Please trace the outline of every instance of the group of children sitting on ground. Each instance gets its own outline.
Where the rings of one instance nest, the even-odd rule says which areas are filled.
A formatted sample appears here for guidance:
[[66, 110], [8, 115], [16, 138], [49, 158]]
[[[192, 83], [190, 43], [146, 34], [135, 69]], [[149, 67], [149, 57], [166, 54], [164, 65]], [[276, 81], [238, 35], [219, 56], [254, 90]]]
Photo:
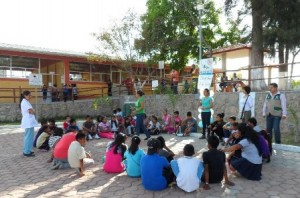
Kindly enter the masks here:
[[[76, 120], [67, 117], [62, 128], [58, 128], [53, 119], [49, 120], [49, 125], [44, 119], [41, 123], [41, 127], [36, 136], [34, 142], [35, 147], [42, 150], [48, 150], [52, 149], [51, 157], [48, 162], [52, 162], [51, 169], [74, 168], [80, 176], [84, 176], [84, 168], [85, 164], [92, 163], [91, 154], [85, 151], [84, 147], [87, 140], [101, 138], [109, 138], [114, 140], [107, 144], [105, 157], [104, 158], [103, 170], [108, 173], [120, 173], [124, 171], [131, 177], [141, 177], [144, 188], [148, 190], [162, 190], [176, 181], [178, 187], [187, 192], [191, 192], [198, 189], [201, 182], [204, 189], [210, 189], [209, 184], [219, 183], [224, 179], [226, 185], [234, 185], [228, 178], [226, 164], [228, 164], [229, 170], [233, 173], [238, 173], [244, 177], [251, 180], [261, 180], [262, 160], [264, 157], [269, 163], [272, 148], [269, 137], [265, 131], [260, 129], [255, 118], [250, 118], [247, 124], [243, 123], [237, 123], [235, 117], [230, 117], [228, 123], [223, 122], [224, 114], [217, 114], [215, 122], [210, 125], [207, 135], [208, 151], [202, 153], [202, 161], [192, 156], [195, 154], [193, 145], [189, 144], [185, 145], [183, 152], [184, 156], [174, 160], [175, 154], [166, 146], [165, 139], [161, 136], [149, 139], [147, 143], [148, 148], [146, 154], [139, 147], [141, 140], [138, 136], [133, 135], [133, 127], [132, 120], [125, 122], [130, 116], [123, 119], [119, 111], [115, 113], [110, 122], [108, 122], [106, 117], [98, 116], [97, 120], [98, 124], [94, 124], [92, 118], [87, 115], [81, 131], [77, 125]], [[157, 133], [153, 129], [153, 134], [158, 134], [162, 131], [168, 132], [172, 131], [185, 136], [197, 130], [197, 122], [188, 111], [187, 118], [182, 122], [178, 112], [174, 112], [174, 124], [172, 129], [169, 124], [172, 120], [166, 110], [162, 118], [163, 124], [160, 126], [156, 116], [152, 116], [151, 122], [147, 123], [148, 129], [152, 130], [149, 126], [153, 125], [161, 130]], [[132, 137], [129, 149], [126, 144], [126, 140], [128, 136]], [[221, 150], [217, 150], [220, 141], [225, 147]], [[227, 159], [224, 152], [229, 152]], [[127, 130], [130, 124], [130, 132]], [[134, 120], [134, 115], [130, 117]], [[123, 131], [119, 130], [123, 127]]]

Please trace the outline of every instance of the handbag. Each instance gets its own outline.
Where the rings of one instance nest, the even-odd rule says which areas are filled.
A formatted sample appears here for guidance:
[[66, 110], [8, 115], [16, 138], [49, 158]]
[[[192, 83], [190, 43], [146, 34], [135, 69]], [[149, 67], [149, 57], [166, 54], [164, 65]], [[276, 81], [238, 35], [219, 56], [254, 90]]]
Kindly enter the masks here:
[[241, 119], [243, 119], [244, 114], [245, 106], [249, 97], [249, 94], [248, 96], [243, 107], [242, 112], [240, 118]]

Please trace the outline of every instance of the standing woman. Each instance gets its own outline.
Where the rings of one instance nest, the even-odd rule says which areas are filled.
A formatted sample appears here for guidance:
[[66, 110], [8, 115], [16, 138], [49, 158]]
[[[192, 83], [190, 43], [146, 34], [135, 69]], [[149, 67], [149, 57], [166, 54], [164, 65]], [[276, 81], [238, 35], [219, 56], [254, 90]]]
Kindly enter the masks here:
[[145, 112], [144, 105], [145, 107], [144, 96], [143, 98], [144, 93], [143, 92], [139, 90], [136, 94], [137, 100], [135, 103], [136, 119], [136, 130], [138, 137], [140, 133], [143, 132], [145, 133], [146, 137], [144, 140], [148, 140], [150, 137], [149, 131], [146, 128], [143, 121], [145, 117]]
[[211, 111], [210, 109], [213, 108], [213, 100], [210, 96], [210, 92], [209, 89], [205, 88], [203, 92], [204, 97], [200, 100], [201, 112], [201, 116], [203, 128], [202, 137], [201, 135], [200, 139], [205, 139], [205, 133], [208, 126], [210, 125]]
[[243, 89], [244, 96], [243, 99], [244, 103], [243, 104], [243, 108], [242, 110], [240, 119], [241, 119], [243, 123], [246, 123], [251, 117], [251, 109], [253, 106], [253, 99], [250, 94], [251, 90], [252, 89], [248, 86], [245, 86]]
[[21, 95], [20, 102], [20, 106], [22, 115], [21, 128], [25, 128], [25, 131], [23, 145], [23, 155], [27, 157], [35, 157], [34, 152], [32, 152], [33, 143], [34, 137], [34, 127], [38, 124], [35, 118], [34, 112], [35, 114], [35, 112], [32, 106], [29, 101], [30, 100], [32, 96], [30, 91], [26, 90]]

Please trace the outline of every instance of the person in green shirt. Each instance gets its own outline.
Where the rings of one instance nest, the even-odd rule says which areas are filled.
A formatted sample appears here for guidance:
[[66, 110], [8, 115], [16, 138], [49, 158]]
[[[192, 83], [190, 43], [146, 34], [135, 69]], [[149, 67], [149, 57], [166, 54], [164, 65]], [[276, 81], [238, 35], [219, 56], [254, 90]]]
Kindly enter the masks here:
[[136, 94], [137, 101], [135, 103], [136, 119], [136, 132], [138, 136], [143, 132], [145, 133], [146, 137], [144, 140], [148, 140], [150, 137], [149, 131], [146, 128], [143, 121], [145, 117], [145, 111], [144, 106], [145, 108], [144, 96], [143, 98], [144, 93], [143, 92], [139, 90]]

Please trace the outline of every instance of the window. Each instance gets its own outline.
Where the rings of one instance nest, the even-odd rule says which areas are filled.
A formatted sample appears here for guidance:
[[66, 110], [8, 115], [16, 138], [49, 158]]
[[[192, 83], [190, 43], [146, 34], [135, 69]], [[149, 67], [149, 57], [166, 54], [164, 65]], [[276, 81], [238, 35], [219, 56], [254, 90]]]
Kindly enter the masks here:
[[96, 64], [98, 65], [91, 65], [92, 77], [92, 81], [99, 81], [106, 82], [109, 78], [110, 80], [110, 65]]
[[90, 81], [90, 64], [86, 63], [80, 63], [72, 62], [69, 64], [70, 70], [70, 80], [83, 81]]
[[39, 66], [39, 59], [33, 58], [28, 58], [15, 56], [11, 57], [5, 56], [0, 56], [0, 77], [4, 77], [21, 78], [28, 78], [29, 74], [31, 74], [33, 72], [38, 72]]
[[6, 56], [0, 56], [0, 77], [5, 77], [10, 76], [10, 57]]

